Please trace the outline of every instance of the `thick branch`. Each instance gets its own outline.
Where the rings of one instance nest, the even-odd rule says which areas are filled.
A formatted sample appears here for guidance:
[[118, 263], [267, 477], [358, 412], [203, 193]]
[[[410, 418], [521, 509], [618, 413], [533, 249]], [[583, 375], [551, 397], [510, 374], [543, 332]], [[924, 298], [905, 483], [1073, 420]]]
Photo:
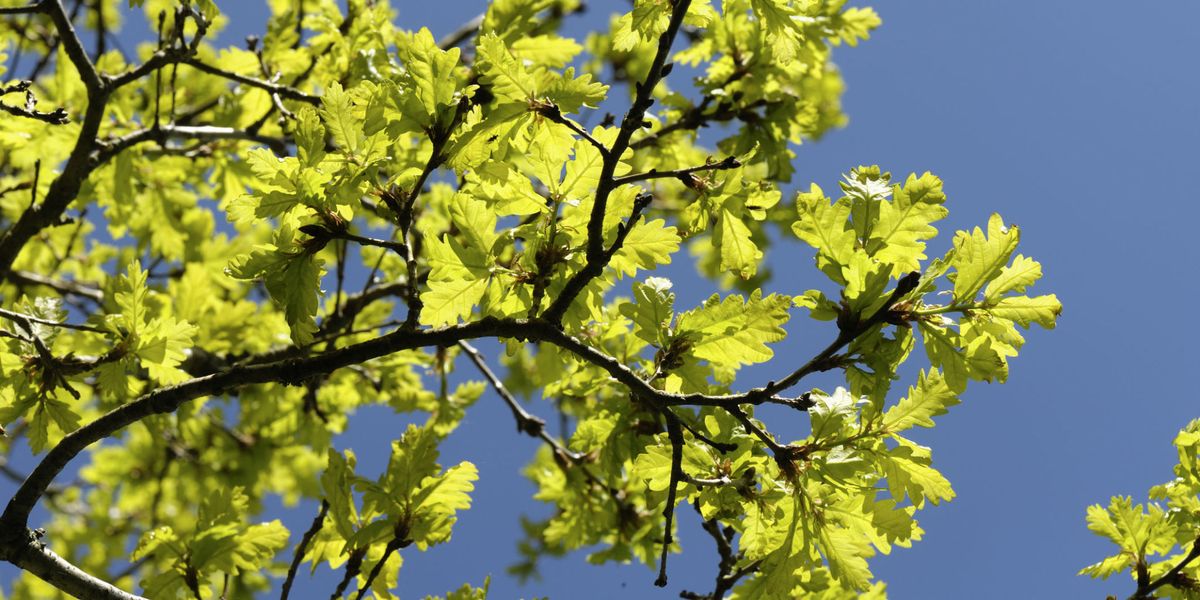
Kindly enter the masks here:
[[45, 10], [49, 2], [43, 0], [25, 6], [13, 7], [0, 7], [0, 15], [34, 14]]
[[94, 65], [88, 55], [74, 29], [71, 18], [67, 14], [60, 0], [43, 0], [44, 9], [53, 21], [66, 53], [78, 72], [89, 93], [89, 100], [101, 94], [105, 87]]
[[[553, 343], [604, 369], [638, 396], [660, 407], [687, 403], [723, 406], [759, 437], [782, 459], [787, 452], [751, 423], [737, 405], [741, 403], [760, 403], [794, 383], [859, 334], [880, 323], [893, 303], [916, 286], [917, 273], [904, 277], [891, 296], [875, 314], [856, 326], [845, 328], [833, 345], [784, 380], [740, 395], [708, 396], [699, 394], [677, 395], [657, 390], [616, 359], [563, 332], [555, 323], [545, 320], [503, 320], [490, 317], [474, 322], [440, 329], [422, 330], [402, 329], [375, 339], [307, 358], [292, 358], [258, 364], [247, 364], [226, 368], [214, 374], [156, 390], [113, 410], [63, 438], [41, 461], [10, 500], [0, 519], [0, 548], [15, 546], [25, 534], [29, 513], [60, 471], [77, 455], [92, 444], [135, 422], [154, 414], [170, 413], [186, 402], [201, 396], [220, 394], [244, 385], [273, 382], [297, 385], [312, 377], [399, 351], [430, 346], [446, 346], [465, 340], [481, 337], [494, 337]], [[674, 447], [682, 438], [682, 428], [668, 415], [668, 429]], [[682, 481], [682, 470], [673, 467], [672, 482]], [[665, 543], [670, 544], [670, 514]], [[668, 504], [673, 512], [673, 485]], [[665, 567], [659, 579], [665, 583]]]
[[76, 197], [83, 182], [90, 173], [89, 156], [96, 143], [96, 138], [105, 110], [107, 91], [82, 47], [64, 10], [60, 0], [42, 0], [46, 10], [54, 22], [68, 55], [77, 68], [87, 88], [88, 102], [76, 143], [61, 173], [51, 184], [42, 202], [27, 209], [10, 228], [0, 235], [0, 279], [7, 278], [12, 268], [12, 264], [25, 244], [42, 229], [58, 221], [64, 210]]
[[38, 541], [34, 533], [22, 527], [15, 540], [4, 537], [5, 543], [15, 544], [2, 551], [4, 559], [22, 569], [26, 570], [59, 589], [78, 598], [101, 600], [147, 600], [141, 597], [123, 591], [118, 588], [83, 571], [61, 557]]
[[179, 384], [158, 389], [113, 410], [68, 435], [49, 451], [10, 500], [0, 519], [0, 542], [25, 527], [30, 513], [38, 500], [57, 475], [73, 458], [90, 445], [133, 423], [152, 415], [174, 412], [183, 403], [202, 396], [215, 395], [246, 385], [271, 382], [298, 384], [315, 375], [325, 374], [340, 368], [404, 350], [440, 345], [451, 345], [460, 340], [481, 337], [525, 338], [529, 329], [524, 322], [489, 319], [442, 329], [394, 332], [375, 339], [307, 358], [286, 359], [268, 363], [231, 367], [212, 375], [196, 378]]

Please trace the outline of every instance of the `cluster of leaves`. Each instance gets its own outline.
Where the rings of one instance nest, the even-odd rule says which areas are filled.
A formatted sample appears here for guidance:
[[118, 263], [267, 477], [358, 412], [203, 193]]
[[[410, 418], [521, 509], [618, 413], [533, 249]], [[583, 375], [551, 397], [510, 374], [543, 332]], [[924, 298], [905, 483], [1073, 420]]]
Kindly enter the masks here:
[[1178, 464], [1174, 467], [1175, 479], [1153, 487], [1148, 491], [1153, 503], [1135, 505], [1130, 497], [1113, 497], [1108, 506], [1094, 505], [1087, 509], [1088, 526], [1091, 531], [1115, 544], [1120, 552], [1081, 570], [1080, 574], [1103, 579], [1128, 570], [1138, 587], [1131, 597], [1137, 599], [1163, 597], [1181, 600], [1200, 598], [1200, 525], [1200, 420], [1194, 420], [1178, 433], [1173, 442], [1178, 454]]
[[[927, 172], [896, 183], [878, 166], [853, 168], [832, 200], [816, 185], [784, 202], [794, 146], [844, 123], [832, 47], [859, 42], [880, 22], [874, 12], [831, 0], [643, 0], [580, 43], [557, 33], [581, 5], [573, 0], [496, 0], [466, 32], [438, 42], [428, 30], [399, 31], [386, 2], [276, 1], [264, 35], [242, 48], [213, 49], [206, 40], [226, 19], [211, 1], [149, 0], [140, 3], [159, 38], [128, 55], [105, 45], [123, 18], [116, 1], [101, 0], [75, 16], [56, 0], [1, 10], [0, 29], [10, 51], [42, 58], [19, 88], [64, 109], [67, 123], [30, 102], [0, 124], [0, 417], [6, 454], [23, 438], [40, 459], [0, 517], [0, 558], [25, 568], [14, 597], [49, 598], [58, 592], [115, 598], [137, 585], [151, 597], [243, 597], [282, 582], [285, 598], [302, 563], [343, 572], [336, 593], [393, 597], [405, 552], [448, 542], [478, 474], [471, 463], [441, 468], [437, 448], [489, 386], [510, 406], [520, 431], [545, 442], [525, 471], [554, 516], [526, 524], [518, 575], [534, 575], [539, 556], [598, 546], [590, 560], [655, 563], [665, 586], [678, 504], [694, 506], [720, 555], [714, 589], [694, 598], [883, 597], [867, 559], [921, 539], [915, 512], [955, 495], [913, 433], [956, 404], [970, 381], [1004, 381], [1031, 324], [1051, 329], [1062, 307], [1053, 295], [1029, 296], [1042, 267], [1016, 251], [1020, 230], [993, 214], [985, 229], [957, 232], [947, 253], [929, 261], [926, 247], [948, 210], [941, 180]], [[376, 479], [359, 474], [354, 453], [333, 444], [357, 409], [370, 404], [429, 417], [391, 442], [391, 461]], [[744, 366], [771, 362], [797, 310], [830, 324], [831, 344], [778, 380], [750, 388], [738, 374]], [[824, 288], [805, 291], [795, 279], [773, 282], [762, 261], [774, 238], [793, 234], [811, 246]], [[686, 252], [695, 257], [697, 271], [721, 290], [697, 306], [679, 306], [670, 281], [650, 273]], [[310, 530], [292, 535], [278, 522], [251, 524], [271, 497], [320, 505]], [[754, 413], [764, 403], [806, 412], [811, 428], [803, 439], [781, 440]], [[504, 341], [506, 374], [498, 377], [467, 341], [479, 337]], [[574, 426], [562, 440], [521, 404], [537, 400]], [[901, 400], [891, 390], [919, 343], [927, 360]], [[789, 394], [806, 376], [840, 371], [843, 385]], [[694, 90], [673, 90], [667, 79], [678, 63], [700, 72]], [[44, 499], [50, 548], [27, 527], [31, 510]], [[451, 372], [462, 357], [475, 363], [482, 380], [450, 385]], [[87, 463], [69, 485], [51, 484], [79, 453]], [[86, 17], [96, 45], [90, 52], [69, 25]], [[713, 147], [700, 143], [699, 131], [723, 123]], [[482, 597], [486, 585], [452, 592], [450, 598]]]

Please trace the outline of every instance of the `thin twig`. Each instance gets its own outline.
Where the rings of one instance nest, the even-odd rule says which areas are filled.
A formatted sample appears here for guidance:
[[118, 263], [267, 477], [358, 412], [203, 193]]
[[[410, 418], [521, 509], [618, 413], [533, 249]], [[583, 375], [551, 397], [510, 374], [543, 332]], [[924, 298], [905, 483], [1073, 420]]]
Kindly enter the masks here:
[[257, 134], [253, 134], [241, 129], [205, 125], [199, 126], [187, 126], [167, 123], [135, 131], [120, 137], [100, 143], [91, 158], [94, 168], [106, 163], [121, 152], [138, 144], [152, 141], [163, 145], [169, 139], [191, 139], [205, 141], [228, 140], [237, 140], [255, 142], [268, 146], [277, 153], [287, 154], [287, 144], [283, 139]]
[[35, 273], [27, 271], [13, 270], [8, 275], [8, 279], [17, 285], [34, 286], [43, 286], [52, 289], [65, 296], [72, 295], [87, 299], [97, 303], [103, 302], [104, 298], [103, 293], [99, 288], [78, 282], [65, 280], [58, 280]]
[[659, 587], [665, 587], [667, 583], [667, 559], [670, 547], [673, 542], [673, 535], [672, 531], [678, 484], [685, 478], [682, 467], [682, 459], [684, 440], [678, 417], [671, 412], [669, 408], [665, 408], [663, 412], [667, 417], [666, 422], [668, 435], [672, 448], [671, 469], [667, 500], [663, 513], [665, 520], [663, 541], [661, 550], [659, 575], [653, 584]]
[[480, 13], [462, 25], [454, 31], [438, 41], [438, 46], [443, 50], [448, 50], [461, 44], [478, 33], [485, 17], [485, 13]]
[[108, 332], [100, 328], [88, 325], [53, 321], [0, 308], [0, 317], [8, 319], [23, 325], [24, 328], [31, 329], [30, 323], [36, 323], [49, 326], [81, 331], [104, 334]]
[[689, 168], [661, 171], [653, 169], [647, 172], [627, 175], [614, 179], [614, 184], [619, 186], [640, 181], [661, 178], [675, 178], [684, 181], [692, 174], [705, 171], [734, 169], [743, 165], [735, 157], [729, 156], [723, 160]]
[[579, 124], [563, 115], [561, 111], [557, 105], [550, 103], [544, 103], [536, 106], [536, 112], [552, 122], [560, 124], [566, 127], [586, 141], [598, 150], [603, 158], [607, 158], [610, 152], [609, 148], [595, 138], [585, 129]]
[[285, 579], [282, 588], [280, 600], [287, 600], [300, 564], [311, 541], [320, 530], [330, 506], [327, 500], [322, 499], [319, 511], [308, 530], [306, 530], [296, 548]]
[[458, 346], [463, 349], [468, 357], [510, 408], [516, 421], [518, 431], [533, 437], [541, 438], [559, 455], [572, 462], [582, 461], [583, 456], [569, 450], [546, 431], [544, 420], [526, 411], [498, 377], [490, 368], [480, 352], [472, 345], [465, 341], [459, 341]]
[[1145, 600], [1153, 597], [1152, 595], [1155, 590], [1165, 585], [1174, 585], [1183, 570], [1193, 561], [1200, 557], [1200, 537], [1193, 542], [1191, 551], [1186, 555], [1173, 567], [1161, 576], [1145, 584], [1139, 584], [1138, 588], [1128, 600]]
[[404, 539], [400, 536], [396, 536], [387, 543], [382, 556], [372, 569], [356, 595], [355, 600], [362, 600], [369, 589], [372, 583], [378, 576], [386, 562], [394, 552], [411, 544], [411, 540]]
[[0, 102], [0, 110], [15, 116], [28, 118], [55, 125], [60, 125], [68, 123], [69, 119], [67, 111], [63, 108], [58, 108], [50, 112], [41, 112], [32, 107], [37, 103], [31, 93], [27, 92], [27, 99], [25, 107], [17, 107]]

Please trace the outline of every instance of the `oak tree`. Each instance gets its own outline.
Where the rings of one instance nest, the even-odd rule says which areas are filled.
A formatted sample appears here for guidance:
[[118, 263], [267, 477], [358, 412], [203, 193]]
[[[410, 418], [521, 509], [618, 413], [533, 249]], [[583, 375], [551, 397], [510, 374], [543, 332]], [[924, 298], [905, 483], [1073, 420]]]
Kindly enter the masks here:
[[[867, 559], [920, 539], [917, 512], [955, 496], [919, 438], [975, 382], [1003, 382], [1030, 326], [1053, 327], [1062, 307], [1054, 295], [1031, 292], [1042, 266], [1017, 251], [1021, 232], [995, 214], [982, 226], [934, 240], [948, 209], [942, 181], [929, 172], [894, 177], [881, 166], [848, 166], [838, 191], [807, 184], [792, 194], [794, 146], [844, 124], [833, 48], [855, 45], [881, 23], [874, 11], [835, 0], [642, 0], [580, 40], [559, 33], [584, 8], [579, 0], [498, 0], [446, 39], [393, 26], [393, 9], [383, 0], [273, 0], [265, 30], [242, 46], [218, 47], [209, 42], [228, 20], [211, 0], [4, 1], [0, 142], [0, 415], [6, 456], [32, 451], [29, 471], [5, 467], [19, 484], [0, 516], [0, 558], [24, 570], [13, 597], [245, 598], [269, 589], [285, 598], [310, 567], [339, 572], [335, 595], [395, 597], [404, 556], [451, 540], [457, 514], [469, 508], [477, 469], [471, 462], [440, 465], [438, 448], [477, 400], [507, 403], [519, 432], [542, 441], [525, 472], [554, 516], [527, 524], [517, 574], [533, 574], [538, 556], [597, 546], [591, 561], [644, 562], [666, 586], [679, 509], [697, 510], [716, 550], [712, 587], [681, 592], [688, 598], [884, 597]], [[383, 472], [365, 472], [331, 440], [367, 404], [421, 416], [390, 442], [391, 458]], [[1132, 509], [1127, 502], [1093, 514], [1093, 525], [1127, 550], [1093, 572], [1137, 566], [1170, 540], [1153, 523], [1131, 534], [1112, 522]], [[775, 354], [792, 317], [820, 320], [829, 341], [810, 358]], [[698, 305], [684, 304], [656, 268], [674, 261], [691, 262], [713, 295]], [[320, 502], [308, 530], [289, 532], [278, 520], [260, 522], [267, 498]], [[755, 414], [774, 404], [808, 420], [808, 434], [791, 440]], [[762, 258], [785, 235], [812, 248], [772, 277]], [[1195, 503], [1195, 426], [1180, 447], [1193, 452], [1188, 485], [1162, 488], [1162, 497]], [[122, 48], [115, 32], [130, 19], [146, 19], [155, 39]], [[744, 366], [781, 364], [787, 375], [765, 382], [738, 375]], [[491, 339], [505, 350], [487, 358], [473, 344]], [[545, 425], [551, 411], [570, 425], [561, 435]], [[480, 598], [486, 591], [467, 585], [449, 597]], [[1142, 579], [1179, 576], [1155, 565]], [[451, 369], [477, 375], [450, 386]], [[841, 383], [816, 388], [817, 372]]]

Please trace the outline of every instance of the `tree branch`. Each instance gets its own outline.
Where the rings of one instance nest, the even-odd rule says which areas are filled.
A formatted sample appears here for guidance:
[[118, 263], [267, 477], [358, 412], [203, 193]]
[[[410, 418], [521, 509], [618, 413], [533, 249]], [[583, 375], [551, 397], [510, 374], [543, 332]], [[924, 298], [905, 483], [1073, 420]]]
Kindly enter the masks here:
[[358, 548], [351, 552], [345, 567], [345, 572], [330, 600], [337, 600], [341, 599], [351, 580], [357, 576], [361, 571], [362, 562], [367, 550], [366, 548]]
[[403, 539], [401, 536], [397, 535], [390, 540], [386, 545], [383, 554], [377, 563], [372, 568], [363, 584], [359, 589], [357, 594], [354, 600], [362, 600], [369, 589], [372, 583], [378, 576], [390, 555], [398, 550], [411, 544], [410, 540]]
[[69, 122], [68, 113], [64, 108], [58, 108], [51, 112], [44, 112], [38, 111], [34, 108], [36, 101], [28, 90], [26, 93], [26, 107], [20, 107], [13, 106], [0, 102], [0, 110], [15, 116], [33, 119], [54, 125], [61, 125]]
[[730, 156], [720, 161], [707, 163], [703, 165], [688, 168], [664, 171], [660, 171], [653, 169], [648, 172], [628, 175], [614, 179], [614, 184], [618, 186], [635, 182], [659, 178], [676, 178], [686, 183], [690, 174], [706, 171], [734, 169], [742, 165], [734, 156]]
[[301, 91], [293, 87], [274, 83], [260, 79], [241, 75], [209, 65], [189, 56], [182, 59], [181, 63], [207, 73], [249, 86], [259, 88], [286, 99], [298, 101], [317, 106], [321, 105], [321, 98]]
[[34, 286], [43, 286], [54, 290], [63, 296], [72, 295], [82, 297], [97, 303], [103, 302], [103, 292], [95, 287], [74, 281], [58, 280], [43, 276], [39, 274], [26, 271], [13, 270], [8, 275], [8, 279], [17, 285]]
[[583, 456], [578, 453], [571, 451], [546, 431], [545, 420], [533, 415], [524, 409], [503, 383], [490, 368], [479, 351], [473, 345], [461, 340], [458, 344], [488, 381], [491, 386], [510, 408], [516, 421], [518, 431], [530, 436], [540, 438], [552, 448], [556, 454], [573, 463], [582, 460]]
[[[512, 338], [525, 341], [543, 341], [555, 344], [606, 370], [634, 394], [665, 410], [669, 405], [688, 403], [722, 406], [771, 449], [780, 463], [789, 453], [749, 420], [737, 404], [761, 402], [794, 383], [823, 359], [853, 339], [852, 331], [860, 333], [881, 322], [893, 303], [915, 287], [919, 274], [905, 276], [889, 298], [875, 314], [856, 326], [845, 328], [833, 345], [784, 380], [740, 395], [708, 396], [697, 394], [679, 395], [657, 390], [616, 359], [582, 342], [561, 330], [556, 323], [542, 319], [529, 320], [486, 318], [477, 321], [439, 329], [415, 330], [405, 328], [368, 341], [305, 358], [290, 358], [259, 364], [244, 364], [226, 368], [216, 373], [155, 390], [109, 412], [66, 436], [44, 456], [10, 500], [0, 519], [0, 549], [19, 547], [32, 509], [54, 479], [71, 460], [90, 445], [137, 421], [152, 415], [173, 412], [186, 402], [201, 396], [221, 394], [244, 385], [272, 382], [297, 385], [312, 377], [399, 351], [431, 346], [444, 346], [479, 337]], [[673, 456], [672, 481], [668, 502], [666, 546], [671, 543], [670, 526], [674, 508], [675, 484], [684, 478], [678, 461], [682, 453], [676, 450]], [[668, 434], [674, 449], [682, 444], [682, 429], [673, 413], [668, 413]], [[665, 584], [665, 554], [658, 580]], [[10, 560], [9, 555], [0, 550], [0, 558]]]
[[660, 558], [660, 567], [658, 576], [654, 583], [657, 587], [665, 587], [667, 583], [667, 559], [670, 547], [673, 542], [673, 535], [672, 531], [674, 511], [677, 500], [677, 486], [685, 478], [682, 467], [682, 459], [684, 440], [681, 427], [677, 416], [673, 414], [669, 408], [664, 408], [663, 412], [666, 417], [667, 430], [672, 449], [670, 481], [668, 487], [668, 494], [663, 513], [665, 519], [664, 534]]
[[47, 453], [10, 500], [0, 519], [0, 544], [15, 531], [25, 527], [30, 513], [38, 500], [57, 475], [73, 458], [90, 445], [148, 416], [173, 412], [184, 403], [201, 396], [220, 394], [244, 385], [273, 382], [297, 385], [310, 377], [400, 351], [430, 346], [455, 344], [458, 340], [482, 337], [525, 338], [529, 327], [523, 321], [486, 318], [479, 321], [441, 329], [421, 330], [400, 330], [375, 339], [307, 358], [286, 359], [268, 363], [229, 367], [219, 372], [155, 390], [109, 412], [66, 436]]
[[0, 556], [14, 565], [31, 573], [57, 588], [75, 597], [93, 600], [145, 600], [147, 599], [123, 591], [116, 587], [85, 572], [64, 559], [48, 548], [37, 539], [37, 534], [22, 527], [15, 537], [4, 536], [4, 544], [0, 544]]
[[543, 103], [535, 107], [536, 112], [552, 122], [563, 125], [586, 141], [598, 150], [603, 158], [606, 159], [610, 153], [609, 148], [595, 138], [580, 125], [563, 114], [557, 105], [550, 103]]
[[104, 94], [105, 85], [76, 33], [71, 19], [67, 14], [60, 0], [43, 0], [44, 10], [50, 17], [58, 31], [58, 35], [68, 56], [78, 72], [88, 91], [89, 100]]
[[913, 272], [906, 275], [899, 280], [896, 287], [881, 307], [868, 318], [849, 325], [839, 331], [839, 335], [832, 343], [811, 359], [781, 380], [769, 382], [766, 386], [754, 389], [742, 394], [719, 396], [708, 396], [701, 394], [692, 394], [680, 395], [677, 400], [667, 402], [673, 404], [727, 406], [737, 404], [761, 404], [765, 402], [771, 402], [783, 404], [797, 408], [806, 408], [809, 403], [803, 400], [793, 400], [777, 398], [777, 394], [793, 386], [809, 374], [831, 368], [834, 364], [832, 360], [837, 352], [859, 336], [885, 321], [896, 303], [916, 287], [920, 279], [920, 273]]
[[0, 308], [0, 318], [5, 318], [18, 323], [27, 330], [31, 330], [31, 323], [36, 323], [48, 326], [102, 334], [108, 333], [104, 330], [93, 326], [63, 322], [57, 322]]
[[203, 125], [199, 126], [185, 126], [168, 123], [153, 126], [133, 132], [112, 140], [101, 142], [92, 157], [92, 169], [96, 168], [106, 163], [121, 152], [140, 143], [153, 141], [164, 144], [168, 138], [191, 139], [205, 141], [228, 140], [241, 140], [255, 142], [268, 146], [277, 153], [287, 154], [287, 143], [282, 139], [258, 134], [235, 128]]
[[463, 24], [453, 32], [438, 41], [438, 47], [443, 50], [448, 50], [461, 44], [478, 33], [485, 17], [485, 13], [480, 13], [468, 21]]
[[1191, 551], [1186, 555], [1174, 566], [1168, 571], [1153, 581], [1143, 584], [1139, 584], [1138, 588], [1128, 600], [1147, 600], [1153, 597], [1153, 592], [1157, 589], [1165, 585], [1173, 585], [1177, 580], [1184, 568], [1193, 561], [1200, 557], [1200, 536], [1193, 542]]
[[554, 323], [560, 323], [571, 303], [591, 280], [601, 275], [612, 253], [606, 253], [604, 246], [604, 218], [606, 213], [608, 197], [617, 186], [614, 177], [621, 156], [629, 146], [633, 134], [644, 126], [645, 113], [653, 103], [653, 92], [658, 83], [671, 71], [672, 65], [666, 63], [672, 45], [690, 5], [691, 0], [676, 0], [673, 5], [671, 17], [667, 28], [659, 37], [657, 51], [644, 81], [636, 85], [635, 99], [623, 119], [615, 140], [604, 157], [590, 216], [587, 226], [586, 262], [584, 267], [569, 279], [557, 298], [546, 311], [545, 318]]
[[[681, 592], [680, 597], [689, 600], [721, 600], [739, 579], [757, 568], [757, 562], [753, 563], [747, 568], [741, 569], [736, 572], [733, 571], [738, 559], [732, 548], [732, 539], [736, 532], [732, 529], [723, 528], [717, 519], [709, 519], [702, 522], [702, 527], [712, 538], [715, 542], [719, 558], [718, 565], [718, 571], [713, 592], [706, 594], [687, 591]], [[696, 506], [697, 513], [701, 513], [700, 508]]]
[[45, 11], [49, 2], [45, 0], [41, 0], [28, 5], [16, 7], [0, 7], [0, 15], [34, 14]]
[[27, 242], [42, 229], [58, 221], [64, 210], [77, 195], [82, 184], [91, 171], [88, 158], [96, 142], [96, 136], [103, 118], [107, 101], [107, 90], [84, 51], [60, 0], [43, 0], [42, 5], [53, 21], [69, 57], [75, 65], [87, 89], [88, 101], [76, 143], [61, 173], [51, 184], [41, 204], [31, 205], [9, 229], [0, 234], [0, 279], [7, 278], [16, 257]]
[[282, 586], [280, 600], [287, 600], [300, 564], [306, 552], [308, 545], [321, 528], [330, 505], [327, 500], [322, 499], [318, 514], [307, 531], [303, 535], [296, 548], [293, 559], [289, 566], [285, 580]]

